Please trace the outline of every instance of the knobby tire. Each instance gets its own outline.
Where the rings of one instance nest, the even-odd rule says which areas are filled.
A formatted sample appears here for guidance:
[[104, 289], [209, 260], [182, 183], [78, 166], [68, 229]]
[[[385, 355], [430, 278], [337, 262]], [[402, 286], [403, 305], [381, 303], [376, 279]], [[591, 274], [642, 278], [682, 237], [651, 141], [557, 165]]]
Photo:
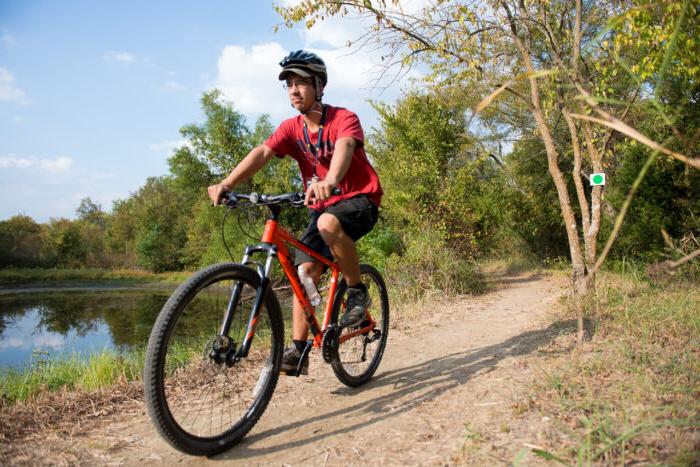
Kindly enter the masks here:
[[273, 290], [268, 290], [263, 302], [250, 355], [231, 366], [214, 363], [209, 357], [213, 340], [218, 334], [226, 307], [226, 299], [235, 284], [241, 282], [243, 288], [229, 334], [236, 346], [241, 343], [256, 291], [260, 284], [260, 278], [254, 270], [238, 264], [224, 263], [210, 266], [198, 272], [177, 288], [162, 309], [153, 328], [148, 344], [144, 372], [145, 399], [149, 415], [160, 434], [175, 448], [185, 453], [195, 455], [212, 455], [229, 449], [239, 442], [253, 427], [265, 410], [277, 384], [284, 342], [282, 317], [279, 304]]
[[[373, 267], [362, 263], [360, 269], [362, 281], [367, 287], [372, 301], [369, 311], [376, 324], [373, 331], [366, 335], [361, 334], [340, 344], [338, 350], [331, 355], [330, 362], [337, 378], [347, 386], [355, 387], [360, 386], [369, 381], [376, 371], [381, 361], [387, 343], [389, 326], [389, 303], [387, 289], [381, 274]], [[336, 293], [332, 310], [331, 323], [337, 324], [343, 309], [345, 292], [348, 286], [344, 280], [340, 283]], [[380, 333], [375, 341], [365, 345], [365, 340], [374, 337], [376, 332]], [[341, 330], [341, 336], [353, 331], [353, 327]], [[361, 359], [364, 353], [365, 360]]]

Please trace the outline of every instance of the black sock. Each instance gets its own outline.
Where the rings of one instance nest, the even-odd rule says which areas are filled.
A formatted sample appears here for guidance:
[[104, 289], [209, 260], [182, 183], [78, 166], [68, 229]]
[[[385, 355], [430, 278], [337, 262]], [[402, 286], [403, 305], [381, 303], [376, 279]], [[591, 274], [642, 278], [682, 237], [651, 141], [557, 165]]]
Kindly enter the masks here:
[[293, 340], [293, 342], [297, 350], [300, 354], [303, 352], [307, 345], [307, 341], [305, 340]]
[[348, 287], [351, 288], [362, 291], [367, 292], [367, 288], [366, 285], [361, 282], [358, 283], [358, 284]]

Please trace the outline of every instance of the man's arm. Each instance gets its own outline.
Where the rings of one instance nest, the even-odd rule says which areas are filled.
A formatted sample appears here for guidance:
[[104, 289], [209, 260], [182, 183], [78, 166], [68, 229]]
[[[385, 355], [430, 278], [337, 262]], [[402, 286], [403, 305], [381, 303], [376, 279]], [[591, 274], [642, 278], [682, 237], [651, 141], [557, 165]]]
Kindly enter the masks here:
[[349, 169], [357, 142], [353, 137], [343, 137], [336, 140], [330, 167], [325, 179], [312, 184], [307, 189], [305, 204], [308, 204], [310, 198], [314, 198], [317, 200], [324, 200], [330, 197], [332, 189], [336, 187], [343, 178]]
[[223, 192], [231, 190], [236, 185], [254, 176], [259, 170], [263, 168], [274, 155], [272, 149], [263, 144], [253, 149], [232, 171], [222, 182], [208, 187], [208, 193], [210, 198], [215, 205], [219, 204], [220, 197]]

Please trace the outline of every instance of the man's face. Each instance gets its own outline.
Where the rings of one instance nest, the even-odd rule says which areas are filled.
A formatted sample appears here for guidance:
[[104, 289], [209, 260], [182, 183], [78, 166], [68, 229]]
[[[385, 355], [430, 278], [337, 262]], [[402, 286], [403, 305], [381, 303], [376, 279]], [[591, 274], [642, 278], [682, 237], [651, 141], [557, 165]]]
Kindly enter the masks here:
[[312, 77], [307, 78], [294, 74], [290, 74], [287, 78], [285, 84], [291, 104], [297, 111], [308, 111], [314, 103], [316, 99], [316, 91], [314, 85], [314, 81]]

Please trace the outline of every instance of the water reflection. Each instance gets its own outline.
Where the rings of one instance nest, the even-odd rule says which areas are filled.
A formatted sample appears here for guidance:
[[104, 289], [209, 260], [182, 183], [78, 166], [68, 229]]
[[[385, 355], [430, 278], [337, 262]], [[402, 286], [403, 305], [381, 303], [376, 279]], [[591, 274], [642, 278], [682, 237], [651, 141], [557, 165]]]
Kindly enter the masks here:
[[33, 351], [47, 351], [51, 356], [73, 352], [88, 352], [107, 348], [126, 349], [143, 346], [147, 342], [153, 322], [171, 292], [170, 290], [130, 290], [124, 291], [27, 293], [0, 296], [0, 366], [25, 366], [30, 362]]

